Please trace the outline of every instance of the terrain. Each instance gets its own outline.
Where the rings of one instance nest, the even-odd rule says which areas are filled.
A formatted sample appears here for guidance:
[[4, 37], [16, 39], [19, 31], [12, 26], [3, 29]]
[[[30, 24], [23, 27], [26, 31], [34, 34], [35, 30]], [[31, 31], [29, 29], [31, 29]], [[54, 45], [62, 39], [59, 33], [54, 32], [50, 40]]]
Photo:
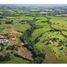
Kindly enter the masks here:
[[10, 5], [6, 4], [8, 5], [3, 4], [5, 5], [0, 5], [0, 63], [15, 63], [13, 64], [18, 63], [67, 63], [67, 9], [66, 7], [67, 5], [47, 5], [49, 6], [45, 5], [21, 5], [23, 6], [19, 5]]

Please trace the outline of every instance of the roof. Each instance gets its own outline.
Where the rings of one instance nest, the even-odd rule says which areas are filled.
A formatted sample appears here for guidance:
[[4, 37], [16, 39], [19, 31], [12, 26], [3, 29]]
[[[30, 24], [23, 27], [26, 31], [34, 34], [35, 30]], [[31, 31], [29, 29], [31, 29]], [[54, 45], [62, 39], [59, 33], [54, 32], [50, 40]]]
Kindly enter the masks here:
[[8, 42], [4, 42], [3, 46], [4, 44], [4, 46], [8, 46]]
[[0, 34], [0, 38], [4, 38], [4, 35], [2, 34]]

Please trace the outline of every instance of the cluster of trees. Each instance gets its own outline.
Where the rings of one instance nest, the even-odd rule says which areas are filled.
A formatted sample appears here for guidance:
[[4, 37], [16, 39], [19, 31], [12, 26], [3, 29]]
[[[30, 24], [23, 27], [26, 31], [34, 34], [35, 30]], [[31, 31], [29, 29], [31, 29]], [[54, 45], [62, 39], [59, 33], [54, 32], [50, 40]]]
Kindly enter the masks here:
[[[45, 57], [45, 55], [39, 51], [34, 47], [34, 43], [32, 41], [30, 41], [29, 37], [26, 35], [26, 36], [24, 35], [20, 38], [21, 39], [21, 41], [24, 41], [25, 44], [24, 46], [27, 47], [31, 52], [33, 54], [33, 61], [31, 61], [32, 63], [42, 63]], [[27, 36], [27, 37], [26, 37]]]
[[35, 43], [30, 40], [30, 38], [29, 38], [34, 30], [35, 29], [38, 27], [34, 24], [32, 23], [29, 23], [31, 26], [32, 27], [25, 32], [24, 33], [20, 38], [21, 40], [22, 41], [26, 44], [24, 46], [28, 48], [31, 52], [33, 55], [33, 61], [30, 62], [34, 63], [32, 62], [37, 63], [42, 63], [45, 56], [44, 54], [39, 51], [35, 48]]
[[3, 23], [8, 24], [13, 24], [13, 20], [9, 19], [10, 20], [0, 20], [0, 24], [5, 24]]
[[9, 52], [0, 52], [0, 62], [5, 61], [6, 61], [10, 60], [10, 56]]
[[6, 23], [4, 24], [13, 24], [13, 20], [8, 20], [4, 22]]

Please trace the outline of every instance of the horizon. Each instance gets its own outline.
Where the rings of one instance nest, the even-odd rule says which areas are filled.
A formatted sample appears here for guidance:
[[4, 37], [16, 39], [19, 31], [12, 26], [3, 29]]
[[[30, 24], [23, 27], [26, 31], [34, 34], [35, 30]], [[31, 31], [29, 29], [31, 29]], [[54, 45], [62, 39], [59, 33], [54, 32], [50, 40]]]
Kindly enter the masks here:
[[43, 0], [35, 0], [37, 1], [33, 0], [0, 0], [0, 4], [67, 4], [67, 1], [65, 0], [45, 0], [47, 1]]

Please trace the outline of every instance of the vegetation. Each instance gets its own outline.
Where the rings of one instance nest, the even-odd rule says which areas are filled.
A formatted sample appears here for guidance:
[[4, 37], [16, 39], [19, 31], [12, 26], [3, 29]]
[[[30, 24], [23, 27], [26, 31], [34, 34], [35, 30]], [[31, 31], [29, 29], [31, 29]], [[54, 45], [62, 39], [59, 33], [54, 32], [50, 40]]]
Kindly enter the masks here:
[[66, 8], [60, 7], [55, 8], [55, 7], [48, 8], [42, 7], [43, 8], [38, 7], [34, 9], [32, 5], [32, 9], [30, 6], [29, 8], [25, 6], [26, 7], [21, 6], [23, 7], [17, 5], [17, 8], [15, 5], [8, 6], [1, 5], [0, 8], [0, 63], [67, 63], [67, 19], [66, 12], [67, 14]]

